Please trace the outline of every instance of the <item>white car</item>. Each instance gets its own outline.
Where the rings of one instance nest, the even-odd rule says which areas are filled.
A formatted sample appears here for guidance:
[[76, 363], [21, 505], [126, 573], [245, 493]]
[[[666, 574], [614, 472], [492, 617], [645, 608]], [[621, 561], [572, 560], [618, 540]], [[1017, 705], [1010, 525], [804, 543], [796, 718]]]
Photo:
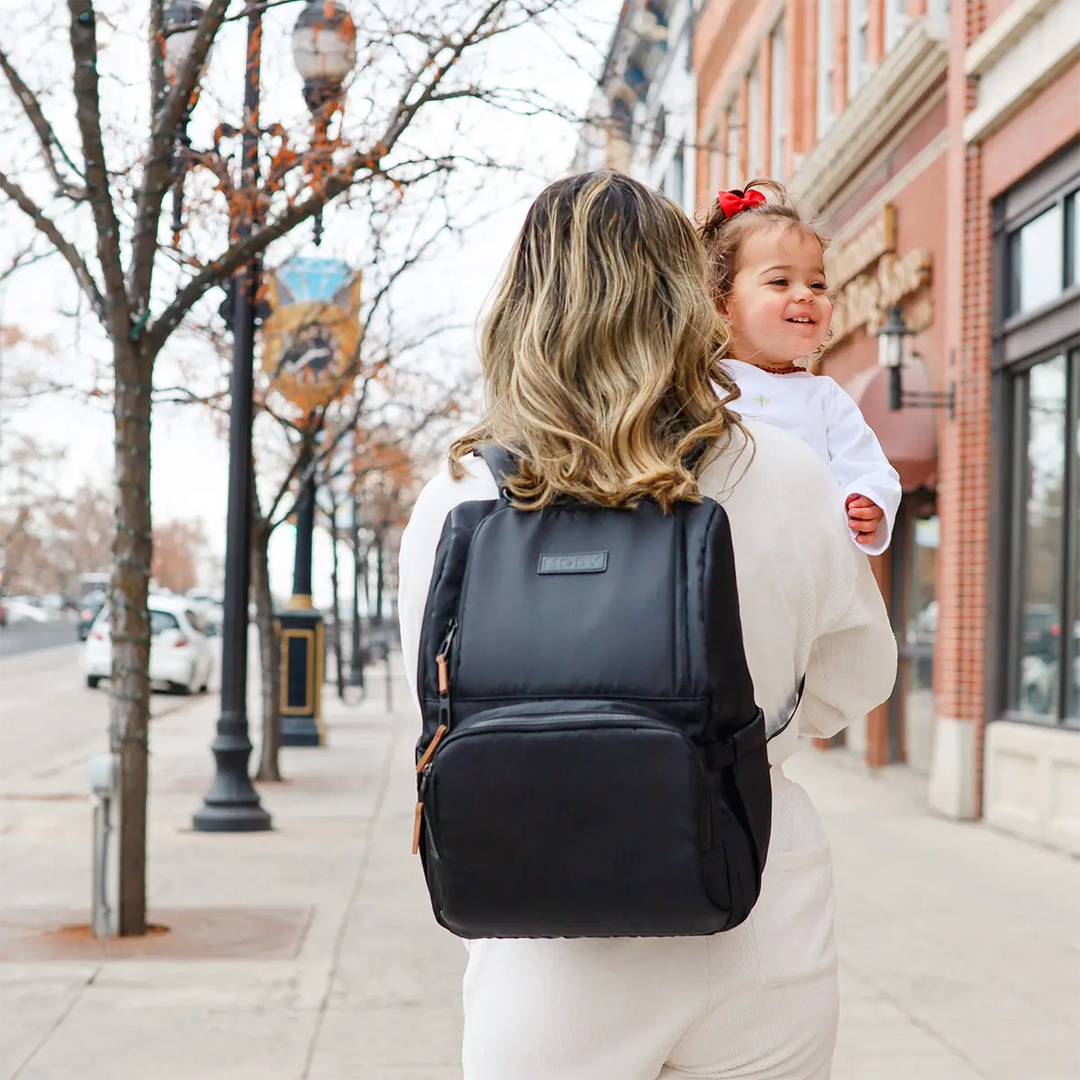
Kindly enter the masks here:
[[[166, 683], [170, 689], [184, 693], [202, 692], [208, 690], [213, 668], [213, 650], [205, 631], [205, 623], [188, 600], [178, 597], [151, 596], [148, 603], [151, 628], [149, 675], [151, 683]], [[112, 658], [111, 626], [108, 609], [102, 608], [83, 647], [82, 668], [88, 688], [96, 688], [102, 679], [110, 677]]]

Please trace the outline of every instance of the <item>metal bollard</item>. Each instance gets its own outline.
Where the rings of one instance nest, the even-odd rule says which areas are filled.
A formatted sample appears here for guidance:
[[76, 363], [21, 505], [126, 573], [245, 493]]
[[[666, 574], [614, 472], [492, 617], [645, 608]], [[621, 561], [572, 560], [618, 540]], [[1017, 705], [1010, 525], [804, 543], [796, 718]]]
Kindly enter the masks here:
[[92, 911], [91, 927], [93, 935], [98, 938], [111, 936], [112, 930], [109, 900], [109, 837], [113, 830], [111, 822], [111, 806], [116, 794], [118, 771], [118, 758], [112, 754], [102, 754], [91, 758], [91, 786], [95, 798], [93, 816]]

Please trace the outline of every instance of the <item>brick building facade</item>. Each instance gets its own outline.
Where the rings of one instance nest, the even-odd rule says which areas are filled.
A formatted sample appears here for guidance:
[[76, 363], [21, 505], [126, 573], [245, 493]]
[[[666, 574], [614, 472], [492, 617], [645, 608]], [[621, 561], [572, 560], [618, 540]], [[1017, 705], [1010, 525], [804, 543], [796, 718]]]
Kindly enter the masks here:
[[[857, 401], [901, 476], [905, 493], [891, 550], [873, 561], [897, 634], [902, 663], [894, 698], [847, 733], [847, 744], [874, 766], [901, 760], [928, 774], [931, 805], [961, 819], [980, 816], [1039, 840], [1080, 852], [1080, 183], [1080, 0], [700, 0], [691, 6], [696, 205], [755, 176], [772, 176], [788, 184], [833, 240], [827, 262], [831, 285], [840, 289], [833, 344], [819, 370], [837, 379]], [[879, 367], [877, 331], [895, 304], [912, 332], [902, 373], [905, 407], [890, 410], [888, 373]], [[630, 148], [657, 137], [640, 107], [620, 134]], [[916, 406], [913, 397], [952, 397], [952, 408]], [[624, 33], [636, 5], [628, 0], [621, 25]], [[618, 63], [606, 71], [609, 86], [618, 83]]]

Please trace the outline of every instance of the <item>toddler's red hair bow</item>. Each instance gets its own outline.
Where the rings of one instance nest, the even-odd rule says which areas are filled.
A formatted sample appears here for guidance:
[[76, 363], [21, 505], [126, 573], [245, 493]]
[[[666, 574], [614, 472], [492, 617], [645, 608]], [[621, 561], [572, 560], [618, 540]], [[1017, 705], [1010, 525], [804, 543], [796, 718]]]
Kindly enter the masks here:
[[718, 203], [726, 218], [730, 218], [734, 215], [758, 205], [766, 204], [766, 198], [762, 192], [752, 189], [746, 192], [737, 189], [732, 191], [719, 191], [718, 196]]

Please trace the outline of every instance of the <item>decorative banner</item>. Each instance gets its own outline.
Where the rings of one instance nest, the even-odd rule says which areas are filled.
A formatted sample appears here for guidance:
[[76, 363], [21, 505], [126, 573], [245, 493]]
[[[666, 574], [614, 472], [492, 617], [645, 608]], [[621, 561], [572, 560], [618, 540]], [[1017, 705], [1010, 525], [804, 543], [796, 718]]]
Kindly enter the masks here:
[[268, 281], [268, 298], [272, 314], [263, 325], [263, 367], [275, 390], [308, 412], [327, 405], [347, 390], [358, 367], [358, 349], [361, 331], [359, 318], [361, 277], [346, 262], [298, 257], [288, 260]]

